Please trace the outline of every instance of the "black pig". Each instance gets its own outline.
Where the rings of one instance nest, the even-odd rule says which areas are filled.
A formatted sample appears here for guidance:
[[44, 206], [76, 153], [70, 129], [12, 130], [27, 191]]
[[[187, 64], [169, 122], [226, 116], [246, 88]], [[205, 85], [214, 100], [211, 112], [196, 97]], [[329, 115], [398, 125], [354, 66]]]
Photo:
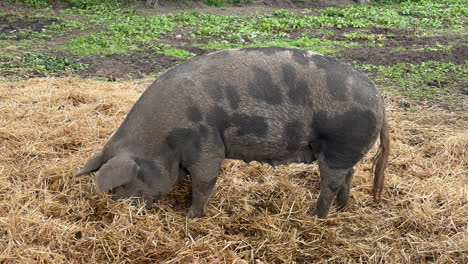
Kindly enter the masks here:
[[310, 214], [325, 218], [335, 197], [340, 208], [348, 203], [354, 165], [364, 157], [380, 135], [380, 148], [374, 160], [375, 175], [373, 192], [375, 201], [380, 199], [389, 152], [389, 137], [383, 102], [373, 82], [360, 72], [331, 58], [307, 51], [274, 47], [227, 50], [216, 52], [188, 60], [166, 71], [150, 85], [135, 104], [123, 122], [100, 152], [94, 155], [76, 175], [81, 175], [97, 171], [96, 180], [98, 191], [112, 191], [114, 198], [142, 197], [148, 206], [165, 194], [185, 175], [190, 175], [192, 184], [192, 203], [187, 217], [198, 217], [203, 214], [205, 205], [215, 185], [222, 162], [225, 158], [264, 162], [269, 164], [310, 163], [318, 159], [321, 179], [320, 194], [315, 208]]

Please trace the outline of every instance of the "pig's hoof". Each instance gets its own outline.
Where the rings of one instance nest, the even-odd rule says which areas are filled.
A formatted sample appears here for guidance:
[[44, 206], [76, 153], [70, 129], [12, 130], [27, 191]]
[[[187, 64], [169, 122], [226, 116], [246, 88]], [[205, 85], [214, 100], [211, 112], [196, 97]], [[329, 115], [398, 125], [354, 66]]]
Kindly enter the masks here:
[[325, 219], [327, 215], [319, 212], [316, 207], [310, 214], [310, 216], [319, 218], [320, 219]]
[[187, 218], [198, 218], [202, 216], [203, 215], [203, 211], [198, 209], [195, 209], [191, 207], [188, 212], [187, 214]]

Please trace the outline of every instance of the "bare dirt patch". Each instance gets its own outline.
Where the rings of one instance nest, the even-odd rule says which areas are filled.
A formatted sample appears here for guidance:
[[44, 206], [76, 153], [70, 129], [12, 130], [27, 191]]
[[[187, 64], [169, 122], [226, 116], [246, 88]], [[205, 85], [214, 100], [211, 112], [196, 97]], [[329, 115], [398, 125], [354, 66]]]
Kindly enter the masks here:
[[208, 7], [200, 1], [168, 1], [160, 0], [160, 6], [155, 8], [149, 8], [145, 6], [144, 2], [138, 3], [136, 4], [139, 13], [143, 15], [166, 14], [171, 13], [184, 12], [195, 9], [197, 12], [204, 13], [210, 13], [222, 15], [229, 15], [233, 14], [235, 15], [244, 14], [246, 15], [258, 13], [272, 13], [274, 10], [282, 8], [286, 9], [302, 9], [306, 8], [311, 9], [318, 9], [343, 5], [354, 5], [356, 2], [349, 0], [306, 0], [302, 1], [280, 0], [256, 0], [251, 3], [246, 3], [234, 4], [224, 8]]
[[[416, 64], [430, 60], [452, 62], [456, 64], [464, 64], [468, 57], [468, 47], [467, 42], [462, 40], [463, 36], [429, 37], [408, 37], [397, 35], [384, 43], [383, 47], [371, 47], [365, 46], [349, 48], [342, 50], [338, 57], [345, 61], [352, 61], [365, 64], [384, 65], [393, 65], [400, 62], [404, 62]], [[446, 45], [458, 41], [462, 41], [453, 47], [451, 51], [433, 50], [429, 49], [436, 43]], [[396, 47], [410, 48], [402, 51], [395, 50]], [[419, 51], [412, 50], [413, 47], [418, 48], [426, 48], [425, 50]]]
[[250, 4], [245, 3], [243, 4], [239, 4], [239, 6], [245, 6], [256, 5], [263, 6], [271, 8], [309, 8], [314, 9], [318, 8], [331, 7], [343, 5], [354, 5], [356, 2], [349, 0], [319, 0], [317, 1], [311, 0], [295, 1], [287, 0], [257, 0]]
[[13, 39], [18, 40], [23, 39], [28, 37], [27, 34], [20, 34], [23, 30], [28, 30], [36, 32], [40, 32], [47, 26], [53, 23], [58, 21], [58, 19], [52, 18], [40, 18], [22, 19], [18, 19], [13, 16], [7, 16], [3, 17], [0, 17], [0, 39]]
[[396, 51], [391, 47], [359, 47], [351, 48], [341, 52], [339, 58], [345, 61], [352, 61], [365, 64], [384, 65], [388, 66], [403, 62], [417, 64], [427, 61], [441, 61], [452, 62], [456, 64], [464, 64], [468, 54], [468, 49], [465, 47], [456, 49], [451, 53], [443, 51], [433, 51], [429, 50], [423, 51]]
[[103, 77], [109, 80], [139, 78], [149, 74], [157, 74], [177, 64], [178, 59], [173, 57], [163, 55], [150, 51], [140, 51], [142, 52], [137, 52], [127, 55], [120, 55], [116, 54], [110, 55], [91, 55], [83, 57], [70, 57], [73, 59], [80, 62], [88, 64], [87, 69], [81, 70], [78, 74], [83, 77]]
[[11, 3], [7, 1], [0, 1], [0, 13], [6, 14], [22, 12], [23, 11], [30, 11], [34, 9], [32, 8], [24, 7], [26, 6], [22, 3], [16, 2]]
[[152, 80], [146, 79], [123, 82], [103, 82], [70, 78], [42, 78], [16, 82], [0, 82], [0, 142], [0, 209], [2, 213], [0, 224], [0, 261], [28, 263], [44, 262], [99, 263], [103, 262], [162, 263], [282, 263], [358, 262], [413, 263], [466, 263], [468, 201], [466, 196], [468, 183], [467, 171], [468, 163], [467, 111], [457, 113], [431, 108], [400, 108], [395, 102], [398, 98], [386, 97], [393, 148], [382, 205], [375, 206], [369, 193], [372, 183], [370, 172], [372, 152], [357, 166], [349, 208], [344, 213], [332, 211], [328, 219], [321, 220], [307, 216], [319, 192], [319, 179], [316, 165], [296, 164], [275, 168], [257, 163], [246, 164], [236, 161], [226, 161], [214, 193], [209, 202], [206, 218], [186, 220], [185, 215], [189, 205], [189, 182], [185, 181], [150, 210], [131, 206], [126, 202], [113, 202], [105, 195], [96, 193], [92, 176], [77, 178], [71, 176], [91, 154], [98, 150], [124, 118], [135, 101]]
[[[379, 36], [385, 37], [386, 45], [392, 45], [391, 43], [395, 44], [395, 41], [402, 41], [400, 42], [412, 41], [412, 37], [407, 36], [413, 36], [417, 33], [413, 30], [402, 29], [390, 28], [383, 28], [371, 27], [365, 28], [343, 27], [341, 28], [333, 27], [331, 28], [327, 28], [327, 30], [332, 31], [334, 34], [328, 38], [331, 40], [350, 41], [350, 38], [346, 37], [345, 34], [350, 33], [358, 33]], [[356, 42], [365, 43], [370, 41], [365, 38], [355, 38], [351, 41]]]
[[[109, 80], [123, 80], [135, 78], [141, 78], [147, 75], [154, 75], [164, 71], [180, 62], [178, 58], [156, 53], [156, 52], [149, 50], [144, 50], [125, 55], [117, 55], [119, 54], [108, 55], [70, 56], [62, 53], [61, 55], [82, 63], [88, 64], [87, 68], [78, 72], [78, 75], [85, 78], [94, 77], [102, 77]], [[181, 48], [197, 55], [202, 55], [211, 51], [190, 46], [184, 47], [174, 46], [174, 48]]]

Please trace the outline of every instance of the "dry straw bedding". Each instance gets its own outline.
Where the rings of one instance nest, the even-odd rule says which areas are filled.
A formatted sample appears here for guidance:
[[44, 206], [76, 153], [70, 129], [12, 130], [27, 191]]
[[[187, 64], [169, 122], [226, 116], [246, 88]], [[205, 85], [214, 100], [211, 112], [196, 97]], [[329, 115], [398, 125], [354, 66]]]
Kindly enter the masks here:
[[382, 205], [373, 205], [371, 194], [370, 154], [358, 165], [350, 205], [344, 213], [332, 212], [325, 221], [307, 216], [319, 192], [319, 179], [316, 165], [298, 164], [274, 168], [257, 163], [246, 164], [238, 161], [226, 161], [215, 191], [209, 203], [206, 217], [192, 220], [184, 218], [189, 205], [189, 180], [185, 181], [149, 211], [125, 202], [113, 202], [106, 196], [97, 194], [91, 176], [73, 179], [72, 175], [90, 155], [97, 151], [120, 123], [150, 80], [112, 83], [70, 78], [58, 79], [48, 78], [14, 82], [0, 82], [0, 262], [13, 263], [246, 263], [421, 263], [468, 263], [468, 150], [467, 111], [452, 113], [441, 110], [414, 107], [406, 110], [393, 103], [394, 98], [387, 97], [387, 106], [393, 140], [393, 148]]

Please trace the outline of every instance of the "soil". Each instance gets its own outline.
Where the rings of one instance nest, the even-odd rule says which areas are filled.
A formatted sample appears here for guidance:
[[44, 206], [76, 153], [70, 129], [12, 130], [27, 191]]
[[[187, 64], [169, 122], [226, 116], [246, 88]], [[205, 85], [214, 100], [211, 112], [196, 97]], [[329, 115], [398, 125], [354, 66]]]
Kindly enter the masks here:
[[173, 57], [157, 54], [151, 51], [141, 51], [126, 55], [116, 55], [118, 54], [102, 56], [95, 55], [82, 57], [75, 57], [71, 56], [72, 59], [89, 65], [87, 68], [77, 73], [82, 77], [103, 77], [110, 81], [114, 81], [118, 79], [140, 78], [146, 75], [158, 73], [163, 71], [177, 64], [178, 59]]
[[[321, 8], [337, 6], [342, 5], [352, 5], [357, 4], [353, 1], [347, 0], [329, 0], [323, 1], [305, 0], [301, 1], [281, 0], [258, 0], [253, 2], [253, 4], [258, 5], [276, 8]], [[247, 5], [246, 3], [242, 5]]]
[[[407, 35], [398, 33], [393, 37], [383, 42], [384, 47], [372, 47], [364, 46], [349, 48], [342, 51], [337, 57], [344, 61], [378, 65], [393, 65], [397, 63], [402, 62], [417, 64], [430, 60], [451, 62], [455, 64], [464, 64], [468, 57], [468, 48], [466, 39], [461, 36], [427, 37], [407, 37]], [[395, 51], [395, 47], [403, 47], [407, 48], [416, 47], [428, 47], [432, 44], [437, 43], [442, 45], [446, 45], [455, 42], [459, 42], [452, 48], [451, 52], [432, 50], [417, 51], [413, 50]]]
[[468, 46], [461, 46], [461, 45], [453, 48], [452, 52], [427, 50], [423, 51], [406, 50], [404, 51], [395, 51], [393, 47], [357, 47], [344, 50], [337, 57], [343, 61], [352, 62], [356, 62], [364, 64], [383, 65], [387, 66], [399, 63], [410, 63], [417, 64], [428, 61], [442, 61], [451, 62], [455, 64], [463, 64], [468, 57]]
[[287, 0], [255, 0], [250, 3], [246, 3], [234, 4], [225, 8], [218, 8], [208, 7], [200, 1], [168, 1], [160, 0], [160, 6], [155, 8], [149, 8], [145, 6], [145, 2], [141, 2], [137, 3], [137, 9], [139, 13], [143, 15], [162, 14], [182, 12], [187, 11], [190, 9], [195, 9], [199, 12], [206, 13], [214, 13], [222, 15], [239, 14], [271, 13], [276, 9], [284, 8], [285, 9], [302, 9], [306, 8], [313, 9], [318, 9], [343, 5], [352, 5], [357, 4], [351, 0], [305, 0], [301, 1]]
[[22, 3], [16, 2], [10, 3], [6, 1], [0, 1], [0, 10], [3, 14], [16, 13], [22, 11], [31, 11], [34, 9], [32, 8], [24, 7], [26, 6]]
[[30, 30], [36, 32], [40, 32], [47, 26], [59, 20], [57, 19], [43, 18], [21, 19], [16, 19], [12, 16], [5, 16], [0, 18], [0, 39], [13, 39], [18, 40], [23, 39], [28, 37], [19, 33], [24, 30]]
[[[110, 81], [135, 78], [141, 78], [147, 75], [156, 74], [164, 71], [180, 62], [178, 58], [155, 53], [154, 51], [148, 50], [144, 50], [125, 55], [117, 55], [117, 54], [102, 56], [98, 55], [82, 56], [68, 56], [63, 54], [61, 55], [82, 63], [88, 64], [87, 68], [78, 72], [79, 76], [87, 78], [92, 77], [103, 77]], [[210, 50], [205, 50], [195, 47], [185, 47], [184, 49], [199, 56], [211, 52]]]

